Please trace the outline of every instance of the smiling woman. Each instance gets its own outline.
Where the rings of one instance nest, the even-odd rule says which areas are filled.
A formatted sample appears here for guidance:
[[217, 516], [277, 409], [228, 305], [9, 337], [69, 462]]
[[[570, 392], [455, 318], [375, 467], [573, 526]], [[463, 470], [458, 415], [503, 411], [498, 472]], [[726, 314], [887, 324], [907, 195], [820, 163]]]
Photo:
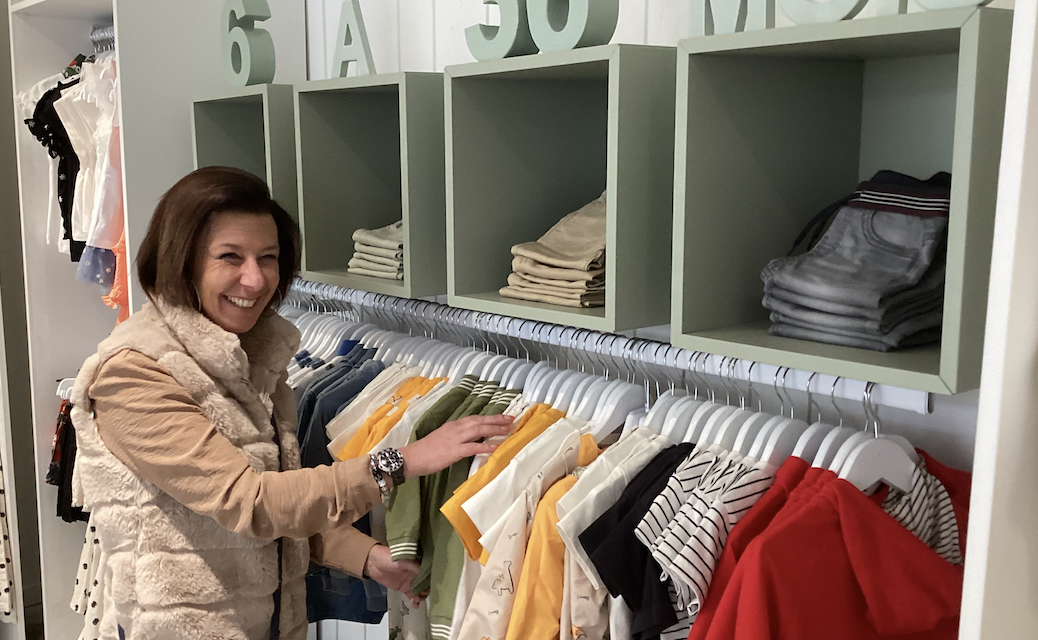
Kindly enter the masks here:
[[138, 270], [142, 286], [153, 303], [158, 295], [168, 303], [196, 308], [226, 331], [240, 334], [250, 330], [272, 303], [280, 303], [299, 267], [299, 230], [287, 212], [271, 198], [265, 183], [256, 176], [240, 170], [224, 167], [208, 167], [188, 175], [167, 192], [159, 202], [138, 255]]
[[511, 418], [473, 417], [445, 425], [428, 437], [386, 455], [397, 461], [390, 470], [365, 458], [300, 470], [293, 395], [287, 384], [287, 366], [301, 340], [294, 326], [274, 312], [299, 267], [298, 229], [258, 177], [232, 168], [206, 168], [192, 173], [173, 186], [160, 200], [138, 255], [138, 277], [151, 302], [117, 327], [82, 367], [73, 392], [73, 417], [78, 443], [77, 471], [99, 550], [106, 607], [92, 623], [100, 627], [100, 637], [155, 640], [178, 638], [238, 638], [250, 640], [301, 640], [306, 637], [305, 574], [311, 559], [331, 568], [370, 577], [408, 594], [418, 567], [413, 561], [393, 561], [388, 550], [350, 525], [373, 507], [394, 483], [436, 472], [463, 458], [494, 449], [480, 440], [507, 432]]

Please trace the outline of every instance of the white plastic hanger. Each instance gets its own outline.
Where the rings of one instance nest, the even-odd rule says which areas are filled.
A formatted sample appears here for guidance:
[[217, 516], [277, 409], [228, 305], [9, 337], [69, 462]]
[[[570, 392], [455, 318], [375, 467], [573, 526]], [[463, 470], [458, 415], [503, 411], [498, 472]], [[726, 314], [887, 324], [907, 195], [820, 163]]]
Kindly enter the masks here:
[[576, 371], [566, 369], [558, 372], [558, 375], [554, 376], [544, 390], [543, 401], [544, 402], [556, 407], [554, 403], [558, 396], [561, 389], [565, 382], [574, 378], [578, 378], [582, 375]]
[[595, 382], [602, 379], [594, 375], [586, 375], [580, 382], [571, 395], [569, 403], [564, 409], [568, 415], [573, 414], [577, 409], [584, 395]]
[[604, 395], [617, 381], [612, 381], [606, 378], [599, 378], [586, 391], [583, 398], [581, 399], [575, 412], [570, 412], [587, 421], [591, 419], [600, 401]]
[[[711, 436], [710, 441], [730, 451], [734, 448], [742, 429], [743, 425], [757, 414], [746, 409], [746, 397], [734, 382], [734, 373], [738, 360], [732, 359], [728, 368], [729, 378], [739, 395], [739, 407], [722, 419]], [[751, 363], [746, 379], [751, 380], [752, 370], [756, 363]], [[752, 399], [752, 381], [748, 392]]]
[[608, 435], [624, 425], [626, 419], [629, 414], [644, 406], [643, 388], [624, 382], [623, 386], [609, 396], [607, 402], [602, 404], [603, 410], [595, 412], [590, 421], [593, 425], [591, 433], [596, 442], [601, 442]]
[[566, 411], [572, 403], [578, 388], [592, 376], [583, 373], [579, 373], [567, 379], [559, 388], [557, 393], [551, 402], [551, 405], [559, 410]]
[[696, 409], [689, 421], [689, 425], [682, 437], [682, 442], [686, 443], [699, 441], [709, 417], [715, 412], [722, 410], [724, 406], [709, 399]]
[[[824, 440], [837, 426], [823, 422], [820, 408], [813, 400], [811, 385], [816, 373], [812, 373], [807, 382], [806, 388], [808, 400], [808, 417], [813, 403], [818, 409], [817, 419], [801, 436], [791, 455], [806, 461], [812, 461], [817, 455]], [[833, 407], [839, 417], [839, 426], [843, 425], [843, 417], [835, 401], [835, 388], [841, 377], [836, 377], [831, 388], [830, 399]]]
[[688, 392], [680, 388], [673, 388], [666, 391], [658, 397], [656, 401], [649, 410], [644, 426], [654, 433], [662, 434], [666, 416], [671, 408], [680, 400], [688, 396]]
[[870, 382], [866, 384], [863, 401], [867, 420], [871, 419], [874, 432], [872, 437], [855, 447], [838, 471], [840, 478], [849, 481], [861, 491], [870, 492], [883, 483], [906, 492], [911, 491], [918, 460], [915, 452], [908, 444], [910, 453], [906, 451], [902, 442], [907, 443], [904, 438], [894, 439], [881, 436], [881, 426], [878, 413], [872, 402], [872, 391], [875, 384]]
[[690, 420], [696, 409], [704, 404], [704, 401], [695, 399], [691, 396], [686, 396], [679, 399], [670, 409], [667, 413], [660, 434], [673, 442], [680, 442], [681, 438], [687, 430]]
[[63, 400], [67, 400], [71, 398], [71, 393], [75, 383], [75, 378], [66, 378], [59, 381], [56, 391], [56, 395]]

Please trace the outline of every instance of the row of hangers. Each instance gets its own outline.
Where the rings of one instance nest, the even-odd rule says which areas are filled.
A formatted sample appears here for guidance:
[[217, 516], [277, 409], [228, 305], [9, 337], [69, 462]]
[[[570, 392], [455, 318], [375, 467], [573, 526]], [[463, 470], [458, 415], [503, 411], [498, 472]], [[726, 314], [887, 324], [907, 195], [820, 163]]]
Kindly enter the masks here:
[[[701, 447], [712, 445], [778, 466], [791, 454], [833, 471], [865, 492], [884, 483], [908, 492], [919, 457], [906, 438], [883, 433], [877, 408], [872, 399], [874, 384], [867, 384], [862, 397], [866, 423], [860, 428], [845, 427], [835, 399], [836, 378], [829, 396], [841, 420], [835, 425], [822, 421], [819, 407], [817, 420], [810, 424], [794, 417], [793, 401], [784, 387], [789, 368], [778, 369], [773, 386], [780, 403], [779, 415], [764, 411], [758, 394], [757, 411], [747, 409], [747, 399], [734, 380], [737, 358], [722, 358], [716, 377], [724, 388], [725, 402], [719, 402], [705, 370], [708, 354], [677, 349], [669, 344], [460, 310], [421, 301], [386, 298], [370, 310], [371, 320], [398, 330], [390, 330], [362, 320], [362, 310], [345, 301], [320, 299], [294, 293], [288, 298], [297, 308], [284, 307], [282, 314], [294, 318], [303, 336], [302, 345], [314, 358], [333, 358], [342, 340], [358, 340], [367, 348], [376, 348], [375, 358], [386, 363], [399, 362], [420, 366], [420, 376], [447, 378], [452, 385], [466, 375], [501, 382], [502, 388], [518, 388], [535, 403], [545, 403], [589, 421], [596, 441], [603, 442], [612, 432], [643, 426], [676, 442], [695, 442]], [[648, 363], [653, 362], [680, 374], [663, 384]], [[507, 335], [503, 322], [532, 323], [528, 331]], [[811, 387], [815, 374], [808, 379], [808, 414], [813, 406]], [[700, 398], [700, 384], [710, 389], [709, 398]], [[738, 407], [731, 403], [732, 388], [739, 392]], [[481, 325], [482, 316], [493, 318], [497, 325]], [[588, 339], [594, 339], [593, 351], [584, 347]], [[289, 373], [302, 371], [294, 362]], [[755, 389], [749, 384], [750, 405]]]
[[[301, 349], [306, 351], [310, 358], [321, 363], [329, 363], [346, 356], [339, 351], [343, 341], [357, 341], [367, 349], [376, 349], [373, 359], [388, 363], [398, 362], [420, 367], [418, 375], [430, 378], [446, 378], [449, 384], [456, 384], [466, 375], [499, 382], [502, 388], [519, 389], [535, 403], [546, 403], [595, 425], [592, 434], [600, 441], [623, 425], [631, 412], [644, 408], [643, 388], [624, 379], [612, 379], [575, 370], [555, 368], [549, 359], [536, 362], [532, 359], [491, 352], [489, 341], [482, 350], [474, 344], [457, 344], [423, 336], [415, 336], [382, 329], [370, 323], [348, 320], [341, 314], [286, 308], [281, 313], [294, 321], [301, 334]], [[301, 378], [306, 369], [294, 361], [289, 367], [289, 384]]]

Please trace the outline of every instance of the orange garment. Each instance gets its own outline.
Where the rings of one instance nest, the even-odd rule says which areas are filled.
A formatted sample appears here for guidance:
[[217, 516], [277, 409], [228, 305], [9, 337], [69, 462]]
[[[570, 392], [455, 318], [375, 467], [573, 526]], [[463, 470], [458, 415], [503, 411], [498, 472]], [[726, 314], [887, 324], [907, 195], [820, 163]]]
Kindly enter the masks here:
[[[554, 640], [559, 637], [563, 595], [566, 546], [556, 528], [559, 519], [556, 508], [557, 501], [577, 482], [577, 477], [571, 474], [557, 482], [545, 493], [537, 507], [505, 640]], [[580, 437], [580, 450], [578, 456], [578, 466], [586, 466], [595, 460], [601, 451], [597, 446], [592, 436], [586, 434]]]
[[371, 427], [369, 434], [362, 447], [361, 455], [368, 455], [399, 422], [411, 403], [427, 394], [440, 383], [446, 381], [446, 378], [437, 378], [431, 379], [417, 378], [423, 382], [406, 397], [401, 400], [395, 410], [391, 410], [388, 414]]
[[116, 272], [113, 285], [108, 295], [102, 296], [102, 302], [113, 309], [119, 309], [116, 326], [128, 319], [130, 314], [129, 301], [128, 271], [126, 245], [126, 237], [124, 230], [117, 244], [112, 250], [115, 254], [116, 260]]
[[484, 487], [503, 470], [519, 451], [553, 424], [564, 417], [566, 414], [546, 404], [532, 406], [518, 423], [512, 435], [499, 446], [480, 469], [460, 486], [442, 506], [441, 511], [458, 533], [469, 556], [473, 560], [481, 558], [483, 549], [478, 540], [482, 535], [462, 508], [462, 504]]
[[[432, 381], [422, 377], [410, 377], [403, 382], [389, 399], [372, 413], [344, 446], [336, 453], [335, 458], [339, 460], [345, 460], [359, 457], [368, 453], [371, 449], [365, 449], [366, 444], [374, 429], [383, 421], [395, 417], [392, 424], [396, 424], [403, 412], [393, 412], [402, 405], [405, 410], [415, 394], [424, 395], [420, 390]], [[431, 386], [436, 386], [434, 381]]]

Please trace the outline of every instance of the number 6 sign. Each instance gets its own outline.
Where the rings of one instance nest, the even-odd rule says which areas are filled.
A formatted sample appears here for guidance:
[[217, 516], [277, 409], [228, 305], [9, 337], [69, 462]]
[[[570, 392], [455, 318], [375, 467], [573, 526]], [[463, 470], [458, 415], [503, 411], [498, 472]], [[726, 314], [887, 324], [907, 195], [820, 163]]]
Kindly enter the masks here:
[[469, 50], [477, 60], [489, 60], [544, 51], [559, 51], [608, 43], [616, 28], [619, 12], [619, 0], [484, 0], [484, 4], [497, 4], [500, 10], [500, 27], [480, 24], [465, 29], [465, 35]]
[[273, 41], [269, 32], [255, 27], [255, 23], [264, 21], [272, 17], [266, 0], [225, 0], [222, 13], [222, 45], [225, 71], [232, 86], [239, 87], [273, 82], [275, 72], [275, 54]]

